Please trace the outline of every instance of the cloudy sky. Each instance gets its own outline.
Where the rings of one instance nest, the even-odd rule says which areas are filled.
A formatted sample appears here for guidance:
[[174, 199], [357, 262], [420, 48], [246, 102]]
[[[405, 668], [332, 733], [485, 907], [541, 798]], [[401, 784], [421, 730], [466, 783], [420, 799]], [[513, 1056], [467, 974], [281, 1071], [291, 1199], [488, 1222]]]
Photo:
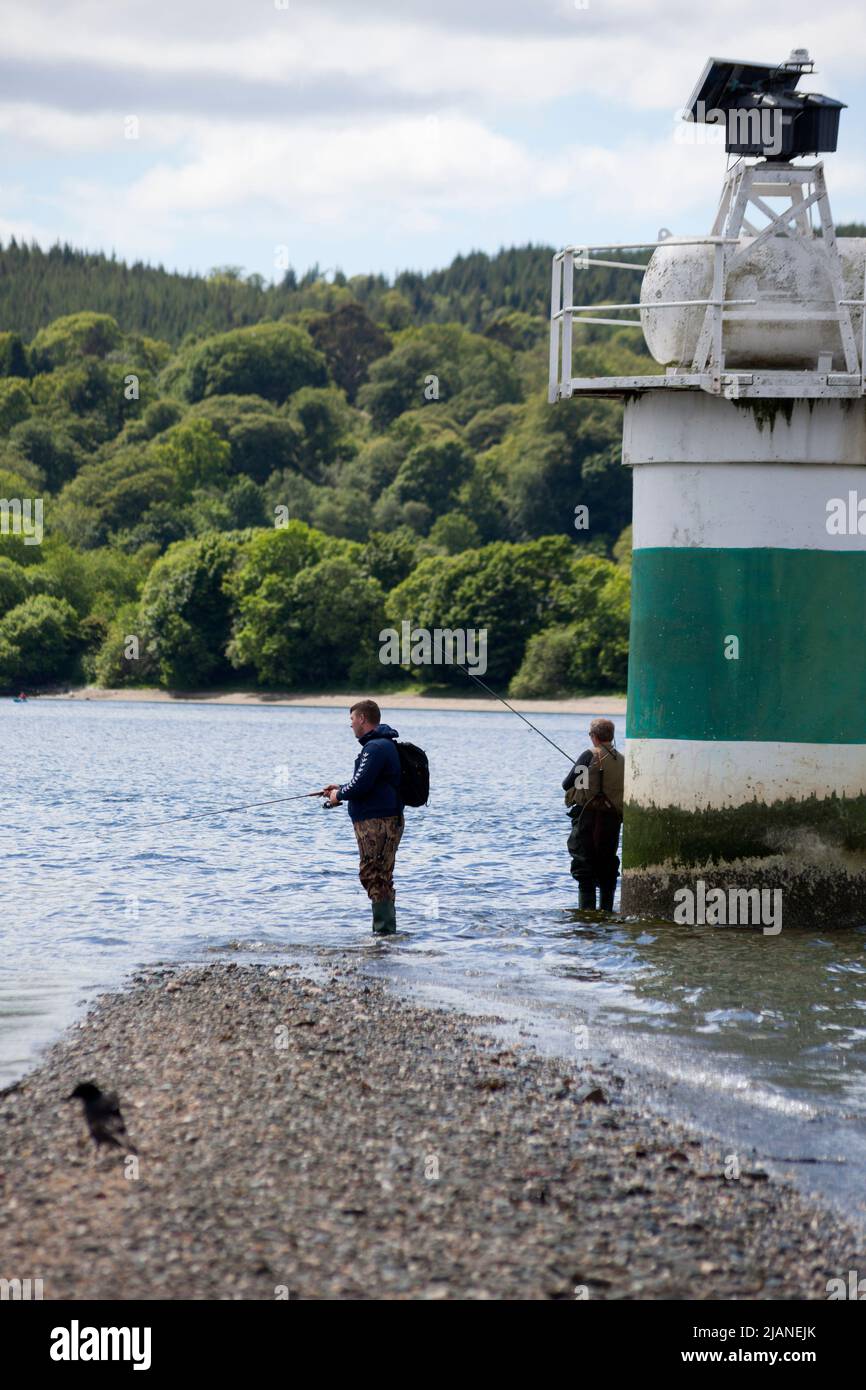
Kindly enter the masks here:
[[298, 269], [339, 266], [347, 273], [445, 266], [456, 253], [535, 241], [556, 244], [655, 237], [661, 226], [692, 234], [707, 231], [726, 162], [722, 147], [692, 142], [678, 115], [709, 55], [771, 62], [786, 58], [792, 46], [809, 48], [819, 72], [800, 85], [846, 101], [839, 153], [826, 159], [836, 220], [866, 217], [866, 8], [843, 0], [732, 0], [702, 10], [690, 0], [122, 0], [0, 0], [0, 236], [70, 243], [184, 270], [231, 263], [273, 279], [283, 256]]

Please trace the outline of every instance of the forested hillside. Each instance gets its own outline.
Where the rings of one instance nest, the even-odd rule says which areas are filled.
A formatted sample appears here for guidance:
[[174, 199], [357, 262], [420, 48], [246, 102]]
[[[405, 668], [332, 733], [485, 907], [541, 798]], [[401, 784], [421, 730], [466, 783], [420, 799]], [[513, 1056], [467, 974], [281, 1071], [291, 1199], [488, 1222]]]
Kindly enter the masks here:
[[[192, 689], [235, 682], [282, 688], [406, 682], [410, 673], [379, 664], [379, 632], [388, 625], [488, 629], [488, 681], [523, 695], [624, 687], [627, 655], [630, 478], [620, 464], [621, 407], [604, 400], [546, 404], [549, 249], [529, 248], [463, 257], [434, 274], [325, 280], [315, 271], [270, 287], [227, 266], [207, 278], [177, 275], [59, 248], [47, 252], [11, 244], [0, 259], [0, 498], [42, 500], [44, 535], [15, 534], [13, 506], [0, 537], [0, 683], [6, 690], [83, 679]], [[576, 357], [579, 371], [637, 373], [650, 369], [639, 333], [586, 327]], [[625, 271], [583, 271], [587, 302], [635, 296], [637, 277]], [[451, 674], [439, 667], [411, 674], [430, 683]]]
[[[431, 322], [456, 322], [480, 332], [497, 312], [512, 309], [548, 317], [552, 248], [531, 247], [506, 249], [491, 257], [479, 252], [456, 258], [448, 268], [430, 273], [402, 272], [392, 283], [380, 275], [359, 275], [348, 279], [338, 270], [323, 277], [315, 266], [299, 277], [290, 269], [275, 283], [268, 286], [260, 275], [244, 276], [242, 266], [215, 267], [207, 277], [177, 274], [139, 264], [130, 267], [114, 259], [57, 245], [47, 251], [13, 241], [0, 250], [0, 323], [28, 340], [53, 319], [83, 310], [110, 314], [128, 331], [152, 335], [177, 346], [188, 333], [219, 332], [311, 308], [328, 309], [345, 302], [346, 293], [363, 305], [372, 318], [394, 329]], [[620, 301], [634, 297], [634, 274], [595, 268], [584, 273], [588, 301]]]

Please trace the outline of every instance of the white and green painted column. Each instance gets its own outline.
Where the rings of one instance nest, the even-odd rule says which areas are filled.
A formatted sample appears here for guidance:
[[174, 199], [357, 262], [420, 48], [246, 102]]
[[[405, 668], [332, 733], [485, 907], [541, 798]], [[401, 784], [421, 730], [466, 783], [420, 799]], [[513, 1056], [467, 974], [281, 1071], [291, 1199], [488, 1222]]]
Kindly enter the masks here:
[[859, 400], [731, 401], [699, 392], [660, 389], [633, 396], [626, 404], [623, 457], [634, 480], [633, 585], [627, 721], [628, 748], [623, 841], [622, 911], [673, 918], [674, 891], [702, 879], [709, 887], [782, 888], [785, 925], [866, 922], [866, 404]]

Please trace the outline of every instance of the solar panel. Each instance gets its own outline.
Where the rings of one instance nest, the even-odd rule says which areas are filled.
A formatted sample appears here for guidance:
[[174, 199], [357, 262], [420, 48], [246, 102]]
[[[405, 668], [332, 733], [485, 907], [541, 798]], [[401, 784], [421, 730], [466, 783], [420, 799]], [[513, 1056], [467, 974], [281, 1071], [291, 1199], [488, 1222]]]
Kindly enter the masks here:
[[[740, 105], [744, 96], [754, 93], [770, 82], [779, 72], [779, 64], [763, 64], [724, 59], [710, 58], [685, 108], [691, 111], [693, 119], [698, 120], [697, 111], [701, 102], [705, 111], [713, 109], [727, 110]], [[788, 77], [787, 84], [790, 88], [795, 87], [800, 75], [796, 73]]]
[[725, 125], [727, 152], [785, 161], [803, 155], [834, 151], [837, 145], [840, 112], [846, 104], [816, 93], [802, 93], [795, 90], [801, 76], [812, 71], [814, 65], [805, 50], [794, 50], [787, 62], [771, 64], [714, 58], [709, 59], [683, 111], [684, 118], [699, 122]]

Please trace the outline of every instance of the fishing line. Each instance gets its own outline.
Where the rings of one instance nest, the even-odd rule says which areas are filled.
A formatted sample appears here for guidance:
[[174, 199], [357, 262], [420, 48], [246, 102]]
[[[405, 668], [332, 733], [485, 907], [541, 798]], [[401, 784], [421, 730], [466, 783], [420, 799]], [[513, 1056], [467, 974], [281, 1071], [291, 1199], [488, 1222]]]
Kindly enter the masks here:
[[519, 711], [514, 708], [509, 702], [499, 695], [459, 662], [454, 662], [457, 666], [483, 689], [521, 719], [532, 729], [569, 760], [570, 764], [575, 765], [576, 760], [545, 734]]
[[[230, 813], [319, 796], [322, 792], [316, 791], [253, 803], [246, 803], [185, 814], [137, 824], [124, 826], [124, 830], [142, 830], [189, 820]], [[453, 663], [487, 693], [502, 704], [566, 758], [575, 767], [576, 760], [506, 700], [475, 675], [466, 667], [457, 662]]]
[[[455, 661], [457, 666], [487, 692], [520, 718], [531, 728], [568, 759], [575, 769], [577, 765], [576, 760], [545, 734], [519, 711], [514, 708], [509, 702], [499, 695], [464, 666]], [[586, 801], [583, 806], [577, 821], [577, 829], [579, 830], [584, 814], [591, 803]]]

